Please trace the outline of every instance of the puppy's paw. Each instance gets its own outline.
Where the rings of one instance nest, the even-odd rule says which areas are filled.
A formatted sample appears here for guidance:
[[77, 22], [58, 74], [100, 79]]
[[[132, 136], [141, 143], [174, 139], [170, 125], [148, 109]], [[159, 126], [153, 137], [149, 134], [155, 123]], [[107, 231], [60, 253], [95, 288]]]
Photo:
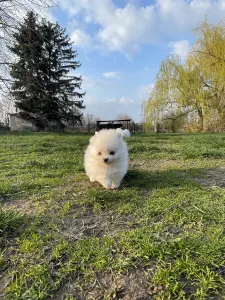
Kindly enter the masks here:
[[120, 184], [120, 182], [113, 182], [111, 187], [112, 189], [116, 189], [119, 188]]
[[91, 181], [92, 183], [96, 181], [93, 177], [88, 178], [90, 179], [90, 183]]
[[110, 189], [112, 185], [112, 182], [109, 180], [105, 180], [105, 181], [101, 183], [104, 188], [106, 189]]

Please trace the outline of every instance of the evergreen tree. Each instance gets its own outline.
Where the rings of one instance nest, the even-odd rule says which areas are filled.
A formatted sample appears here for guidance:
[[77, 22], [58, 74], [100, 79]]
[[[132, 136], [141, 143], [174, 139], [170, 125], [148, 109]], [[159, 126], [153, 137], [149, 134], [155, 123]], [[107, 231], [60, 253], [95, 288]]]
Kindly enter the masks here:
[[[24, 14], [29, 11], [31, 6], [36, 12], [37, 10], [40, 14], [44, 13], [45, 14], [50, 6], [54, 5], [53, 0], [0, 0], [0, 94], [7, 92], [10, 87], [11, 79], [9, 76], [9, 72], [10, 70], [9, 66], [12, 62], [12, 58], [8, 50], [8, 46], [13, 42], [13, 34], [19, 26], [19, 22], [23, 19]], [[3, 99], [3, 101], [7, 101]]]
[[14, 45], [10, 49], [19, 59], [14, 63], [11, 70], [11, 75], [15, 80], [12, 86], [12, 93], [16, 100], [16, 105], [21, 111], [29, 114], [33, 114], [41, 120], [56, 121], [60, 126], [64, 126], [68, 122], [76, 123], [77, 121], [81, 122], [81, 116], [80, 109], [84, 108], [82, 99], [84, 94], [77, 91], [81, 88], [82, 78], [70, 75], [70, 71], [80, 67], [80, 63], [75, 60], [77, 52], [72, 49], [72, 44], [69, 38], [65, 33], [65, 29], [63, 29], [57, 24], [53, 24], [44, 20], [39, 24], [36, 16], [33, 12], [30, 12], [18, 31], [14, 36], [15, 40]]
[[39, 32], [38, 28], [37, 19], [36, 15], [32, 12], [30, 12], [25, 20], [23, 24], [21, 24], [19, 30], [14, 35], [15, 41], [13, 45], [10, 49], [19, 59], [14, 63], [12, 65], [11, 71], [11, 75], [14, 79], [12, 86], [12, 94], [16, 100], [15, 105], [22, 111], [29, 113], [33, 113], [39, 115], [41, 114], [40, 99], [43, 93], [42, 79], [42, 75], [40, 71], [40, 67], [42, 52], [42, 38]]
[[69, 38], [65, 33], [65, 29], [61, 28], [58, 23], [54, 24], [43, 20], [40, 27], [42, 35], [44, 39], [43, 44], [43, 51], [42, 68], [44, 82], [45, 84], [46, 98], [44, 110], [49, 120], [56, 120], [59, 122], [73, 122], [80, 121], [82, 115], [78, 110], [84, 108], [82, 99], [84, 94], [77, 91], [81, 88], [82, 81], [81, 77], [73, 76], [70, 72], [80, 67], [82, 65], [74, 59], [77, 57], [77, 51], [72, 50], [72, 44]]

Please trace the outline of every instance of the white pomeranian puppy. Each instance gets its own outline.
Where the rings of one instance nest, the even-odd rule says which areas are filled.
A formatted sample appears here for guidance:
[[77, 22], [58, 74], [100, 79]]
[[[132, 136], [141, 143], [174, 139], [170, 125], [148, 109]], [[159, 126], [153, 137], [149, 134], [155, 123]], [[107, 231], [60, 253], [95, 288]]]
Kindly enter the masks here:
[[85, 171], [91, 182], [98, 181], [104, 188], [108, 189], [112, 188], [113, 189], [118, 188], [123, 178], [127, 172], [128, 168], [128, 152], [126, 143], [123, 140], [121, 133], [115, 130], [111, 129], [103, 129], [95, 134], [90, 140], [90, 143], [86, 149], [84, 162], [85, 164]]

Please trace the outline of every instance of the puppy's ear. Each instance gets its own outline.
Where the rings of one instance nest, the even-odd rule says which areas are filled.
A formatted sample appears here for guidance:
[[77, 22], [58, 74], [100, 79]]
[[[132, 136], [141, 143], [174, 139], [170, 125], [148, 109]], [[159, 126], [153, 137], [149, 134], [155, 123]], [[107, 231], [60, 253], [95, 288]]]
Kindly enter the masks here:
[[93, 144], [95, 137], [95, 135], [91, 137], [89, 141], [91, 145], [92, 144]]
[[116, 133], [119, 139], [123, 138], [122, 137], [122, 135], [120, 131], [116, 131]]
[[128, 129], [124, 129], [122, 132], [122, 137], [125, 138], [129, 138], [131, 135], [130, 131]]

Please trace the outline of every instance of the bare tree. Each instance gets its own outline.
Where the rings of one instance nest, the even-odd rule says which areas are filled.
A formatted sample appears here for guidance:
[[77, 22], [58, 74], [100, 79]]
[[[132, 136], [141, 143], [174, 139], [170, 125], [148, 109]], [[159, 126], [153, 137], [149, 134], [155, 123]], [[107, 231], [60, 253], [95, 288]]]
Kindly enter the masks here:
[[[117, 115], [116, 120], [132, 120], [132, 118], [129, 114], [125, 113], [121, 113]], [[130, 127], [131, 123], [130, 125], [129, 123], [125, 121], [126, 122], [121, 122], [123, 126], [123, 128], [126, 128], [131, 129]]]
[[118, 120], [123, 120], [132, 119], [132, 118], [129, 114], [125, 113], [122, 113], [118, 114], [119, 115], [115, 118]]
[[8, 93], [7, 95], [6, 93], [3, 99], [0, 98], [0, 123], [8, 124], [9, 122], [9, 113], [14, 113], [16, 112], [16, 108], [14, 107], [14, 103], [10, 94]]
[[95, 130], [97, 121], [101, 119], [97, 117], [92, 114], [86, 113], [83, 117], [83, 118], [82, 122], [84, 126], [87, 126], [87, 131], [90, 132], [94, 130]]

